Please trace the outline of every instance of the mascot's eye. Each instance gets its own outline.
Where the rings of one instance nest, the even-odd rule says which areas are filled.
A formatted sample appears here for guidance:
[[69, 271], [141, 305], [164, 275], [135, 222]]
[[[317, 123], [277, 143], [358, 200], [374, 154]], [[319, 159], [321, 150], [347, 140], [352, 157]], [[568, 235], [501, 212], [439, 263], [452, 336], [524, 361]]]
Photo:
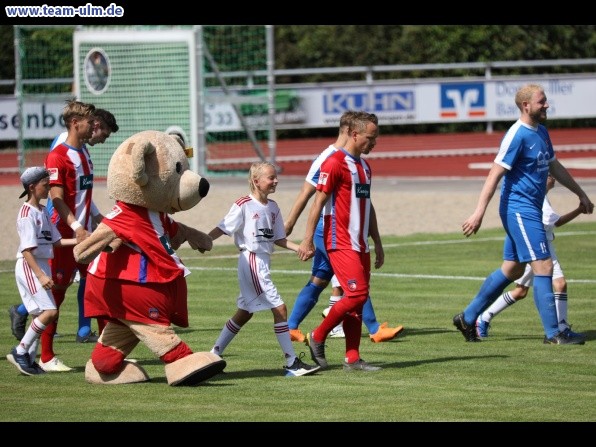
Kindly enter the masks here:
[[179, 175], [182, 171], [182, 166], [181, 162], [177, 162], [176, 165], [176, 171]]

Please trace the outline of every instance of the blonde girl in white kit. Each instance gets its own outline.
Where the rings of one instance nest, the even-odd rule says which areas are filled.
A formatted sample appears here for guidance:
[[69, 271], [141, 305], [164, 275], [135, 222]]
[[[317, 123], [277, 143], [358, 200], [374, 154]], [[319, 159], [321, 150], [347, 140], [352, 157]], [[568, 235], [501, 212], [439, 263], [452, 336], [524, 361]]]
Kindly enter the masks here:
[[237, 311], [225, 324], [211, 351], [221, 356], [228, 345], [239, 331], [252, 317], [254, 313], [270, 309], [273, 314], [275, 334], [284, 354], [286, 365], [283, 370], [288, 377], [313, 374], [319, 367], [306, 364], [296, 355], [290, 337], [287, 321], [287, 308], [271, 278], [270, 270], [271, 256], [274, 250], [274, 245], [297, 252], [298, 245], [287, 240], [280, 208], [275, 201], [268, 199], [268, 195], [275, 192], [278, 181], [275, 165], [267, 162], [252, 163], [248, 179], [250, 194], [237, 199], [225, 217], [208, 235], [214, 240], [223, 235], [233, 236], [235, 244], [240, 251], [238, 263], [238, 277], [240, 293], [237, 299]]

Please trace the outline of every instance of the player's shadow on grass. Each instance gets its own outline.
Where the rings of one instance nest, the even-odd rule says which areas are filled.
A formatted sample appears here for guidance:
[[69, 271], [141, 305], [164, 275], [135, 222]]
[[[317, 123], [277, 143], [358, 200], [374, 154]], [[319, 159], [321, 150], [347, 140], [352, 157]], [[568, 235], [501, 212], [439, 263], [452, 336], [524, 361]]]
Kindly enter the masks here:
[[221, 327], [216, 328], [202, 327], [199, 328], [195, 327], [191, 327], [185, 328], [175, 327], [175, 332], [180, 335], [193, 333], [196, 332], [210, 332], [215, 333], [213, 332], [221, 331]]
[[595, 340], [596, 340], [596, 330], [590, 330], [581, 332], [580, 333], [584, 335], [586, 341]]
[[[407, 327], [393, 339], [388, 341], [389, 342], [399, 341], [406, 338], [410, 336], [415, 336], [436, 335], [450, 333], [459, 333], [456, 329], [434, 328], [422, 328], [412, 329]], [[370, 339], [369, 334], [363, 331], [363, 338]]]
[[[509, 341], [522, 340], [530, 340], [537, 341], [542, 343], [544, 339], [544, 335], [539, 335], [533, 334], [529, 335], [523, 334], [518, 334], [520, 335], [514, 334], [516, 335], [512, 335], [504, 337], [500, 337], [500, 339]], [[580, 333], [583, 335], [586, 342], [596, 340], [596, 330], [589, 330]], [[499, 337], [497, 334], [495, 338]]]
[[411, 367], [416, 367], [427, 364], [453, 362], [458, 362], [464, 360], [473, 360], [478, 359], [482, 360], [495, 359], [504, 359], [510, 357], [505, 355], [477, 355], [475, 356], [455, 356], [436, 358], [422, 360], [401, 362], [385, 363], [384, 364], [376, 363], [375, 366], [379, 366], [385, 369], [401, 369]]
[[[184, 386], [187, 387], [198, 387], [213, 386], [224, 387], [233, 386], [236, 384], [230, 382], [244, 379], [261, 378], [284, 378], [284, 372], [277, 368], [260, 369], [256, 370], [230, 371], [227, 370], [228, 366], [222, 372], [204, 381], [194, 385]], [[161, 377], [151, 378], [151, 383], [163, 383], [167, 384], [167, 378], [159, 376]], [[305, 377], [311, 377], [321, 373], [318, 370], [317, 372]], [[325, 368], [325, 371], [336, 368]]]

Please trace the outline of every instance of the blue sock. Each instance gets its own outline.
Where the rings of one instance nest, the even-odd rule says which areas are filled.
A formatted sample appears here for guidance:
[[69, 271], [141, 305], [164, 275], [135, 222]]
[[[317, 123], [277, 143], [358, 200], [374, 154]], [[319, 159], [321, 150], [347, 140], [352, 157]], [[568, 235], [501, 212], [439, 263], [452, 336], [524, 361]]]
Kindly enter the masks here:
[[378, 330], [380, 325], [377, 320], [372, 304], [371, 297], [370, 299], [370, 295], [365, 302], [363, 308], [362, 315], [362, 319], [370, 335], [375, 334]]
[[28, 316], [28, 312], [24, 304], [20, 304], [17, 309], [17, 313], [22, 316]]
[[317, 303], [320, 295], [325, 288], [316, 285], [309, 281], [300, 292], [296, 299], [295, 303], [288, 321], [288, 327], [291, 329], [297, 329], [300, 324]]
[[552, 276], [535, 275], [533, 281], [533, 291], [534, 301], [537, 308], [544, 328], [545, 334], [547, 338], [552, 338], [560, 332], [558, 328], [558, 321], [554, 296], [552, 286]]
[[88, 336], [91, 331], [91, 319], [84, 316], [84, 294], [85, 290], [86, 278], [80, 278], [79, 287], [78, 286], [77, 297], [79, 314], [78, 325], [79, 323], [78, 336], [83, 337]]
[[501, 295], [504, 290], [512, 281], [505, 276], [499, 268], [490, 274], [485, 280], [476, 296], [469, 304], [464, 311], [464, 320], [467, 325], [475, 324], [476, 320], [481, 313], [487, 308]]

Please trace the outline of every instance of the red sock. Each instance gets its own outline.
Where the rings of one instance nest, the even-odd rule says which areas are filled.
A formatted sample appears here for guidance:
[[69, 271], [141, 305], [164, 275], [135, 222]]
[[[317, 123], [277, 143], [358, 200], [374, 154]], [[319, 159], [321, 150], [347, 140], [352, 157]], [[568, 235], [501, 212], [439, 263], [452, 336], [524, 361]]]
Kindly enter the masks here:
[[[41, 353], [40, 358], [43, 363], [46, 363], [53, 359], [55, 356], [53, 349], [54, 336], [57, 330], [57, 326], [59, 318], [57, 318], [54, 322], [48, 325], [40, 337], [41, 341]], [[66, 290], [54, 290], [52, 291], [57, 308], [59, 309], [61, 305], [65, 298]]]

